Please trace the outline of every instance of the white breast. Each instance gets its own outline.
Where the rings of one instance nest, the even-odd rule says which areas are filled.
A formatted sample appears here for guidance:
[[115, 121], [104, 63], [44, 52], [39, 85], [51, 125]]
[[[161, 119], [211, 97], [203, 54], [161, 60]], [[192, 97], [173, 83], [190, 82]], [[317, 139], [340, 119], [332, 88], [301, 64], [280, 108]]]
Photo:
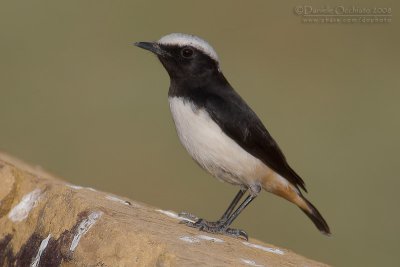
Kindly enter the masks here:
[[236, 142], [226, 135], [216, 123], [211, 118], [207, 112], [203, 109], [196, 108], [190, 101], [185, 101], [180, 97], [169, 97], [170, 107], [179, 137], [181, 142], [188, 152], [200, 165], [214, 176], [229, 183], [236, 184], [254, 185], [260, 183], [261, 179], [271, 171], [266, 165], [239, 146]]

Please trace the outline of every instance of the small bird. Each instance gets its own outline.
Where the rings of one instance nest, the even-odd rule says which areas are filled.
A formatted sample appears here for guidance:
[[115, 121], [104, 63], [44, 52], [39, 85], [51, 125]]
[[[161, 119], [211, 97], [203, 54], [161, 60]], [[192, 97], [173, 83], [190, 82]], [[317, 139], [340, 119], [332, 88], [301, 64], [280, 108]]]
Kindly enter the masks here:
[[[179, 33], [171, 33], [154, 42], [136, 42], [136, 46], [153, 52], [158, 58], [170, 76], [170, 85], [168, 95], [169, 105], [180, 141], [191, 156], [201, 167], [220, 180], [240, 187], [239, 191], [221, 218], [215, 222], [207, 221], [188, 213], [179, 214], [189, 220], [181, 222], [187, 225], [207, 232], [223, 234], [248, 240], [248, 236], [245, 231], [229, 227], [238, 216], [258, 195], [262, 189], [284, 198], [298, 206], [312, 221], [319, 230], [326, 235], [330, 235], [330, 228], [320, 213], [304, 196], [300, 190], [306, 191], [305, 184], [301, 177], [290, 167], [284, 155], [279, 147], [256, 114], [232, 87], [222, 73], [217, 54], [210, 44], [197, 36]], [[237, 205], [248, 190], [248, 195], [240, 205]]]

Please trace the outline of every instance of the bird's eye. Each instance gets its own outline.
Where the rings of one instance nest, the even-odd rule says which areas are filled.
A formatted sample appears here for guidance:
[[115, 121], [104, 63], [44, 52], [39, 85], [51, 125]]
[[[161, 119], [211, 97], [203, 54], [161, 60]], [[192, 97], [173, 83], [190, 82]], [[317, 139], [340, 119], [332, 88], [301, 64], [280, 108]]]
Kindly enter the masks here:
[[193, 56], [194, 52], [191, 48], [186, 47], [182, 49], [181, 52], [182, 57], [187, 58], [191, 58]]

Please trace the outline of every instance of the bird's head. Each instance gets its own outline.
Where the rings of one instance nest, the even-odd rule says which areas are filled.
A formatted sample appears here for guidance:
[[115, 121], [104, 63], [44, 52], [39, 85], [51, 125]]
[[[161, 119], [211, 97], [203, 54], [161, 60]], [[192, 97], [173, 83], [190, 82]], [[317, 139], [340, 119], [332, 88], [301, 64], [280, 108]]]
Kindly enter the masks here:
[[219, 67], [218, 57], [214, 49], [205, 41], [197, 36], [179, 33], [173, 33], [163, 37], [159, 40], [154, 42], [139, 42], [135, 43], [136, 46], [150, 51], [157, 55], [157, 56], [169, 74], [171, 79], [182, 78], [201, 78], [220, 72]]

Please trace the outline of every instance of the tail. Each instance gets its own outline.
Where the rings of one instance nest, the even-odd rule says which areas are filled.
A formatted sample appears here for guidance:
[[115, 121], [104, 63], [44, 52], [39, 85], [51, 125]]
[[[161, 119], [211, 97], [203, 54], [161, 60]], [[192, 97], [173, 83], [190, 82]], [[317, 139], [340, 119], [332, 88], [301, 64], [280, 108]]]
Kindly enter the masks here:
[[320, 213], [313, 204], [312, 204], [304, 197], [299, 189], [295, 185], [291, 184], [284, 178], [279, 175], [275, 175], [277, 176], [267, 177], [264, 181], [263, 188], [268, 191], [286, 199], [287, 200], [297, 205], [312, 221], [319, 230], [324, 234], [329, 236], [331, 233], [329, 227], [327, 223]]
[[301, 203], [296, 203], [303, 212], [309, 217], [320, 232], [328, 236], [332, 235], [331, 234], [330, 229], [327, 223], [323, 217], [314, 205], [305, 198], [304, 196], [300, 195], [299, 198]]

